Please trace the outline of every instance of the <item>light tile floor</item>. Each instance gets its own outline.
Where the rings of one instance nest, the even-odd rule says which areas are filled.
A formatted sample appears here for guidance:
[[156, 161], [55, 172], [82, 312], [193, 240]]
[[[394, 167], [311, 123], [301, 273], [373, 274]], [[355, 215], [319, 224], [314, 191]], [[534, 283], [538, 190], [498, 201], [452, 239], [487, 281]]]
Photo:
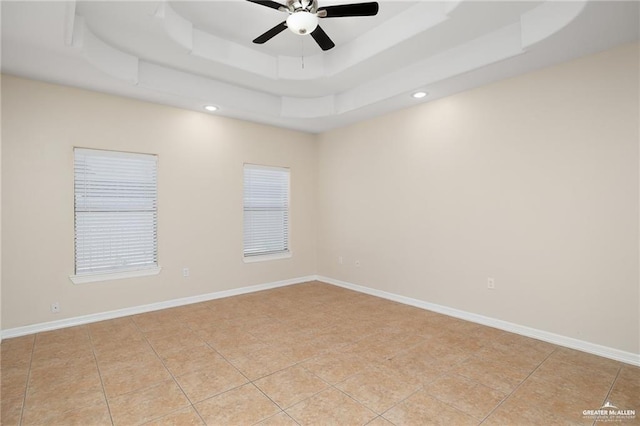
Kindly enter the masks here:
[[313, 282], [6, 340], [1, 344], [1, 425], [243, 425], [458, 425], [597, 424], [594, 419], [583, 418], [583, 410], [599, 409], [607, 400], [622, 409], [637, 410], [639, 417], [626, 423], [640, 424], [640, 368], [317, 282]]

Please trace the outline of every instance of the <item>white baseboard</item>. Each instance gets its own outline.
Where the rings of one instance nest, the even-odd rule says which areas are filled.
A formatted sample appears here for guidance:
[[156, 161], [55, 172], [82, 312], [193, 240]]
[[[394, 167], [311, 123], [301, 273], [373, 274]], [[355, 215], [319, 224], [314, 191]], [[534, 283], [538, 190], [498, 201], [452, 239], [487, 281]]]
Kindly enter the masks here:
[[497, 319], [460, 310], [407, 297], [346, 282], [318, 275], [317, 280], [334, 285], [416, 307], [476, 323], [544, 341], [569, 348], [578, 350], [630, 364], [640, 366], [640, 355], [569, 337]]
[[169, 308], [222, 298], [244, 294], [316, 280], [318, 276], [313, 275], [309, 276], [233, 289], [177, 299], [121, 309], [76, 317], [2, 330], [1, 337], [3, 339], [15, 337], [80, 325], [138, 314]]
[[111, 311], [14, 328], [0, 331], [1, 339], [15, 337], [122, 317], [211, 300], [254, 292], [316, 280], [352, 290], [469, 321], [540, 340], [634, 365], [640, 366], [640, 355], [612, 348], [501, 320], [411, 298], [323, 276], [310, 275], [302, 277], [211, 293]]

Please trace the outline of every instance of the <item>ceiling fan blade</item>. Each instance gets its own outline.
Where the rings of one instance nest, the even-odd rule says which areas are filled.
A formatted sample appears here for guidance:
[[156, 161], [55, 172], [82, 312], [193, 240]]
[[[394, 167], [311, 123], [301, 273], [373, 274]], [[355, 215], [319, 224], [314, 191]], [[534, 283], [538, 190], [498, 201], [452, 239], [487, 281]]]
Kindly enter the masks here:
[[364, 16], [373, 16], [377, 14], [379, 9], [379, 6], [377, 2], [369, 2], [365, 3], [336, 5], [318, 8], [318, 16], [325, 18], [341, 17]]
[[278, 10], [282, 11], [286, 11], [287, 10], [286, 6], [271, 0], [247, 0], [247, 1], [264, 6]]
[[328, 50], [334, 47], [335, 45], [334, 43], [326, 33], [320, 26], [317, 26], [315, 30], [311, 34], [311, 35], [321, 48], [324, 51]]
[[287, 28], [286, 21], [283, 22], [275, 26], [258, 37], [252, 41], [253, 43], [262, 44], [269, 40], [283, 31]]

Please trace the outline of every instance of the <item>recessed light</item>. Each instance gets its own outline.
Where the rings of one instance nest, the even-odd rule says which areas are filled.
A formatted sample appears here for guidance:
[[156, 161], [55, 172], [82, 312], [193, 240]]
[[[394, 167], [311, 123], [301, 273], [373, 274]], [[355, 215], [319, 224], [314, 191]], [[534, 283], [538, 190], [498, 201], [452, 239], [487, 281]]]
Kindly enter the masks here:
[[213, 112], [218, 110], [218, 107], [212, 105], [208, 105], [203, 108], [208, 111]]
[[427, 92], [421, 91], [419, 91], [412, 94], [412, 97], [418, 99], [423, 98], [427, 96]]

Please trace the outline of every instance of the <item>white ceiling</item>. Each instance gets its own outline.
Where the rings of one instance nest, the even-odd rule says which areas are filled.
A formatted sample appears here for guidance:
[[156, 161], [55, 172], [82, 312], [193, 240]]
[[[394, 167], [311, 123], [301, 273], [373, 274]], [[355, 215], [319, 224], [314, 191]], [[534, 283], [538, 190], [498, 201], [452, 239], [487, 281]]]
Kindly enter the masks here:
[[[336, 44], [336, 48], [323, 53], [310, 36], [301, 36], [285, 31], [263, 45], [252, 44], [253, 39], [285, 19], [287, 14], [245, 1], [140, 1], [2, 2], [2, 72], [200, 111], [209, 103], [221, 108], [216, 114], [312, 132], [320, 132], [447, 95], [639, 39], [639, 3], [634, 1], [494, 1], [381, 1], [378, 16], [322, 19], [319, 23]], [[418, 102], [409, 95], [416, 90], [426, 90], [430, 95]], [[320, 6], [359, 2], [348, 0], [320, 0]]]

